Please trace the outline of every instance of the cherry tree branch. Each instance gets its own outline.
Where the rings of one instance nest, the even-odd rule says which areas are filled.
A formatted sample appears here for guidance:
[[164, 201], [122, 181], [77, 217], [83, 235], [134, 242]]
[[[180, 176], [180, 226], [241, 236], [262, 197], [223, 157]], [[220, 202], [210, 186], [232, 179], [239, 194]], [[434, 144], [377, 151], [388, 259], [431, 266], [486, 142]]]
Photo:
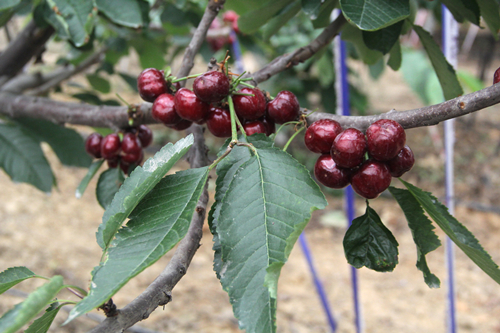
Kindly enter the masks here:
[[[13, 118], [18, 117], [27, 117], [47, 119], [59, 124], [67, 123], [77, 125], [84, 125], [96, 127], [107, 127], [115, 129], [128, 127], [127, 107], [107, 106], [98, 106], [81, 103], [55, 101], [47, 98], [17, 95], [6, 92], [0, 92], [0, 113]], [[328, 113], [315, 112], [307, 117], [309, 123], [324, 118], [337, 120], [344, 128], [353, 127], [364, 131], [370, 124], [379, 119], [385, 118], [397, 121], [405, 128], [411, 128], [434, 125], [446, 120], [466, 115], [500, 103], [500, 84], [496, 84], [478, 91], [438, 104], [408, 111], [391, 111], [377, 115], [365, 116], [340, 116]], [[151, 103], [144, 103], [139, 106], [140, 115], [136, 120], [136, 124], [145, 124], [158, 123], [151, 117]], [[305, 108], [304, 114], [310, 113]]]
[[267, 80], [273, 76], [289, 68], [307, 60], [315, 54], [321, 49], [327, 45], [329, 45], [333, 39], [340, 31], [343, 26], [347, 21], [343, 15], [340, 15], [326, 27], [320, 35], [307, 45], [296, 50], [293, 53], [281, 55], [273, 60], [267, 65], [253, 74], [246, 74], [245, 77], [252, 77], [255, 85]]
[[[185, 51], [181, 65], [177, 73], [177, 77], [184, 77], [188, 75], [194, 65], [194, 57], [198, 52], [202, 44], [206, 37], [210, 25], [224, 5], [225, 0], [210, 0], [199, 24], [193, 35], [193, 36], [188, 46]], [[185, 81], [180, 81], [181, 85], [185, 85]]]
[[4, 84], [8, 79], [14, 76], [29, 62], [31, 58], [41, 50], [54, 32], [54, 29], [50, 26], [43, 28], [38, 28], [33, 20], [28, 23], [28, 25], [16, 37], [0, 55], [0, 86]]

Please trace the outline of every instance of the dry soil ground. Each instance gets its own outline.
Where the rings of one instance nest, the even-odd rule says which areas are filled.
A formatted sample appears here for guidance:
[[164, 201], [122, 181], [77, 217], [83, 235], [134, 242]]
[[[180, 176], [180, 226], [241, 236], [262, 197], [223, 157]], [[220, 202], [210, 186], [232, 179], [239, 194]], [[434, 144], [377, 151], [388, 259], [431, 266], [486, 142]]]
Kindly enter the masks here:
[[[88, 284], [91, 270], [98, 262], [101, 254], [94, 235], [103, 213], [94, 196], [95, 179], [82, 199], [75, 199], [74, 191], [87, 170], [62, 167], [49, 151], [50, 161], [58, 178], [58, 188], [49, 196], [28, 185], [12, 183], [6, 174], [0, 171], [0, 271], [12, 266], [24, 265], [43, 276], [63, 275], [66, 282], [84, 287]], [[421, 272], [415, 268], [416, 252], [405, 218], [392, 199], [380, 198], [371, 203], [399, 241], [400, 263], [393, 273], [378, 273], [365, 269], [358, 270], [364, 328], [366, 333], [397, 332], [446, 332], [446, 276], [443, 246], [428, 256], [430, 269], [442, 280], [442, 289], [430, 289], [425, 285]], [[463, 202], [456, 209], [456, 217], [474, 233], [496, 262], [500, 262], [498, 239], [500, 235], [500, 217], [497, 213], [474, 210], [469, 207], [479, 204], [499, 207], [499, 160], [496, 148], [500, 140], [500, 107], [496, 106], [457, 122], [457, 197]], [[174, 290], [173, 301], [163, 309], [158, 309], [140, 325], [162, 332], [240, 332], [227, 298], [212, 270], [211, 234], [206, 230], [200, 247], [187, 273]], [[343, 254], [342, 239], [346, 228], [330, 214], [342, 208], [341, 199], [330, 197], [327, 209], [316, 213], [306, 232], [317, 269], [323, 282], [338, 325], [338, 332], [354, 332], [350, 269]], [[281, 274], [278, 297], [278, 331], [283, 333], [328, 332], [328, 327], [301, 248], [297, 244]], [[457, 318], [460, 332], [500, 332], [500, 287], [478, 268], [462, 252], [456, 250]], [[408, 142], [417, 155], [417, 165], [405, 178], [442, 198], [443, 192], [443, 166], [440, 151], [440, 126], [432, 130], [422, 128], [408, 131]], [[387, 71], [380, 81], [372, 82], [367, 90], [376, 111], [413, 109], [422, 105], [404, 83], [399, 73]], [[134, 279], [113, 298], [118, 307], [125, 305], [144, 290], [161, 271], [171, 257], [170, 253]], [[85, 332], [96, 324], [84, 316], [63, 327], [58, 327], [67, 315], [61, 312], [51, 332]], [[0, 296], [0, 315], [22, 299], [9, 294]], [[42, 283], [31, 279], [15, 287], [19, 290], [28, 292]], [[364, 203], [361, 199], [357, 203], [358, 215], [364, 211]], [[67, 292], [61, 297], [72, 298]]]

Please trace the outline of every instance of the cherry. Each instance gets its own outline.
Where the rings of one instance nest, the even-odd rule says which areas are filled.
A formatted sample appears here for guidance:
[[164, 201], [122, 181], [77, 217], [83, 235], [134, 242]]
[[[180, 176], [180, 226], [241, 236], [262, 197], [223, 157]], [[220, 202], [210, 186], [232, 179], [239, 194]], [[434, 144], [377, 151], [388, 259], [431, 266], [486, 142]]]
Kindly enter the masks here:
[[167, 93], [168, 89], [168, 86], [161, 71], [154, 68], [148, 68], [141, 72], [138, 78], [137, 82], [137, 86], [140, 95], [142, 99], [148, 102], [154, 102], [157, 97], [162, 94]]
[[178, 115], [182, 118], [190, 121], [195, 122], [200, 124], [204, 122], [209, 112], [209, 105], [198, 98], [194, 92], [186, 88], [182, 88], [177, 91], [174, 98], [175, 106]]
[[297, 98], [292, 92], [288, 91], [280, 91], [277, 95], [272, 101], [267, 104], [267, 113], [276, 123], [281, 124], [291, 121], [293, 121], [298, 117], [300, 110], [300, 106]]
[[192, 121], [187, 120], [183, 119], [181, 119], [181, 120], [178, 124], [167, 126], [178, 131], [184, 130], [188, 128], [192, 125]]
[[271, 118], [264, 116], [265, 117], [258, 119], [263, 122], [266, 127], [266, 136], [270, 136], [271, 134], [275, 133], [276, 129], [275, 123]]
[[495, 84], [499, 82], [500, 82], [500, 66], [494, 73], [493, 84]]
[[231, 23], [232, 29], [237, 33], [241, 32], [240, 31], [238, 26], [238, 22], [239, 15], [235, 12], [231, 10], [229, 10], [223, 14], [223, 21], [229, 23]]
[[361, 196], [367, 199], [373, 199], [389, 187], [391, 182], [391, 175], [387, 166], [382, 162], [374, 160], [367, 160], [352, 177], [351, 184], [354, 191]]
[[257, 120], [255, 121], [248, 122], [243, 125], [243, 127], [247, 136], [250, 136], [256, 133], [262, 133], [266, 134], [267, 129], [265, 125], [262, 121]]
[[335, 162], [332, 158], [330, 154], [323, 154], [317, 159], [314, 169], [314, 173], [317, 180], [322, 184], [328, 187], [333, 188], [339, 189], [344, 187], [348, 185], [350, 181], [350, 169], [339, 168]]
[[372, 158], [381, 161], [387, 161], [395, 157], [401, 150], [404, 146], [406, 141], [406, 135], [402, 126], [395, 121], [387, 119], [382, 119], [375, 122], [369, 126], [366, 132], [367, 140], [368, 152]]
[[312, 124], [306, 131], [305, 138], [305, 144], [308, 149], [313, 152], [318, 153], [329, 153], [334, 141], [338, 134], [342, 133], [342, 128], [340, 124], [336, 121], [328, 119], [320, 119]]
[[129, 132], [124, 134], [121, 145], [122, 152], [126, 155], [127, 154], [140, 154], [141, 150], [142, 152], [142, 147], [141, 143], [139, 139], [135, 134]]
[[230, 114], [229, 110], [216, 107], [211, 107], [209, 114], [206, 120], [207, 127], [212, 134], [217, 137], [231, 137], [231, 123]]
[[121, 159], [119, 163], [119, 165], [124, 174], [128, 175], [129, 174], [129, 170], [132, 164], [133, 163], [128, 163]]
[[109, 168], [114, 168], [118, 167], [118, 166], [120, 162], [120, 156], [116, 156], [110, 159], [107, 159], [107, 164]]
[[243, 88], [237, 92], [239, 93], [248, 94], [252, 94], [255, 96], [238, 95], [234, 95], [233, 99], [235, 111], [238, 117], [247, 120], [255, 120], [261, 117], [265, 114], [266, 108], [266, 102], [265, 97], [261, 90], [257, 88], [254, 89], [250, 88]]
[[85, 149], [87, 153], [91, 156], [95, 158], [101, 158], [101, 143], [103, 138], [101, 137], [103, 136], [98, 133], [94, 132], [88, 136], [85, 142]]
[[334, 141], [330, 152], [333, 159], [339, 167], [348, 168], [352, 168], [361, 164], [364, 160], [364, 156], [366, 152], [366, 140], [364, 134], [358, 130], [353, 128], [349, 128], [338, 134]]
[[215, 103], [220, 101], [226, 97], [229, 93], [230, 86], [230, 82], [228, 78], [224, 73], [216, 71], [210, 71], [201, 75], [196, 78], [193, 84], [193, 90], [197, 97], [201, 100], [208, 103]]
[[142, 124], [138, 127], [137, 131], [137, 135], [141, 143], [142, 147], [146, 147], [150, 145], [152, 141], [153, 137], [153, 134], [151, 130], [148, 126]]
[[103, 138], [102, 142], [101, 143], [101, 154], [104, 159], [112, 159], [116, 156], [117, 156], [120, 150], [121, 145], [120, 142], [120, 138], [117, 133], [112, 133]]
[[396, 177], [396, 178], [401, 176], [412, 168], [415, 162], [414, 155], [412, 151], [409, 146], [405, 145], [403, 149], [400, 151], [396, 157], [386, 162], [387, 165], [392, 177]]
[[152, 117], [156, 120], [161, 122], [167, 126], [177, 125], [182, 119], [178, 114], [175, 107], [174, 96], [170, 94], [162, 94], [154, 101], [151, 112]]

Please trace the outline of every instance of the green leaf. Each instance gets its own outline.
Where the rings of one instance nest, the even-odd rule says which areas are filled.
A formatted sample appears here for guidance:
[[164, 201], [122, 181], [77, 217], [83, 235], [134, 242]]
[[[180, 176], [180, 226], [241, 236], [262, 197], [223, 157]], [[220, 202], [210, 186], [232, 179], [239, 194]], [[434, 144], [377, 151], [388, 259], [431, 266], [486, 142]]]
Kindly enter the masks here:
[[71, 95], [71, 96], [80, 100], [86, 103], [88, 103], [94, 105], [101, 105], [102, 103], [101, 99], [96, 95], [91, 93], [78, 93]]
[[427, 265], [425, 255], [441, 246], [439, 239], [434, 232], [434, 228], [431, 221], [427, 217], [417, 200], [412, 195], [408, 190], [395, 188], [391, 186], [389, 190], [397, 201], [404, 213], [408, 222], [417, 250], [417, 262], [416, 267], [423, 272], [425, 283], [431, 288], [440, 288], [440, 282], [439, 278], [430, 272], [430, 270]]
[[87, 187], [90, 181], [95, 175], [100, 167], [101, 167], [105, 160], [104, 159], [101, 159], [94, 161], [90, 166], [87, 173], [82, 180], [76, 190], [75, 193], [76, 198], [81, 198]]
[[[326, 202], [318, 186], [311, 178], [308, 171], [288, 154], [279, 149], [270, 147], [269, 141], [263, 141], [262, 136], [247, 138], [256, 148], [256, 152], [248, 159], [248, 152], [242, 152], [247, 147], [235, 147], [231, 153], [242, 157], [245, 161], [236, 171], [228, 165], [224, 166], [225, 173], [220, 174], [224, 179], [220, 185], [228, 185], [225, 193], [217, 193], [217, 198], [222, 198], [212, 215], [216, 220], [212, 221], [212, 226], [216, 226], [216, 232], [220, 242], [220, 267], [215, 264], [223, 288], [227, 291], [240, 327], [249, 333], [258, 332], [275, 332], [277, 284], [281, 268], [286, 261], [295, 242], [309, 220], [312, 211], [326, 207]], [[218, 191], [224, 190], [219, 186]]]
[[424, 47], [427, 53], [441, 85], [446, 100], [452, 99], [463, 94], [463, 91], [458, 80], [454, 69], [447, 61], [444, 55], [430, 34], [420, 26], [414, 25], [413, 27]]
[[341, 9], [347, 19], [363, 30], [377, 30], [391, 25], [409, 16], [410, 12], [410, 7], [409, 0], [340, 0]]
[[500, 28], [500, 8], [499, 4], [492, 0], [477, 0], [478, 6], [479, 4], [481, 14], [484, 20], [487, 24], [493, 35], [498, 40], [498, 35]]
[[281, 10], [294, 1], [295, 0], [270, 0], [264, 4], [260, 7], [254, 10], [245, 13], [239, 17], [238, 22], [239, 29], [244, 33], [251, 34], [255, 32]]
[[54, 177], [50, 167], [41, 149], [38, 141], [23, 131], [21, 127], [13, 124], [0, 124], [0, 165], [14, 182], [25, 182], [30, 184], [45, 192], [50, 192], [54, 181]]
[[34, 321], [28, 328], [24, 333], [46, 333], [49, 329], [52, 323], [59, 311], [63, 305], [59, 305], [59, 303], [55, 302], [50, 305], [42, 316]]
[[193, 143], [193, 136], [190, 135], [178, 141], [174, 146], [171, 142], [166, 145], [151, 158], [148, 159], [143, 165], [136, 168], [124, 182], [113, 199], [109, 207], [104, 213], [101, 225], [100, 225], [96, 236], [98, 244], [105, 250], [108, 248], [117, 231], [121, 226], [123, 222], [137, 205], [146, 195], [162, 178], [179, 159], [186, 154]]
[[0, 4], [0, 11], [3, 10], [11, 8], [17, 5], [22, 1], [20, 0], [3, 0]]
[[124, 26], [134, 28], [138, 28], [144, 25], [143, 19], [141, 11], [142, 11], [140, 3], [138, 3], [142, 0], [96, 0], [96, 3], [98, 10], [108, 17], [113, 22]]
[[41, 311], [45, 308], [50, 301], [56, 296], [63, 286], [63, 280], [61, 276], [55, 276], [42, 286], [38, 288], [27, 297], [25, 301], [16, 305], [15, 307], [4, 314], [0, 319], [0, 332], [5, 333], [13, 333], [20, 329]]
[[123, 173], [119, 167], [115, 168], [111, 168], [101, 173], [100, 177], [99, 177], [96, 189], [96, 196], [99, 203], [104, 209], [107, 209], [111, 203], [115, 195], [118, 191], [120, 187], [123, 183], [125, 179]]
[[363, 35], [361, 30], [354, 26], [347, 23], [342, 30], [341, 36], [342, 40], [350, 42], [353, 44], [360, 57], [366, 64], [371, 65], [375, 64], [384, 55], [379, 51], [373, 50], [367, 47], [363, 39]]
[[323, 0], [301, 0], [301, 7], [305, 14], [309, 16], [311, 20], [312, 20], [316, 19], [319, 14], [321, 5], [325, 1]]
[[27, 268], [23, 266], [13, 267], [7, 269], [0, 273], [0, 295], [15, 285], [25, 280], [36, 276], [36, 274]]
[[153, 41], [145, 39], [135, 39], [130, 42], [138, 54], [140, 63], [142, 68], [161, 68], [165, 67], [166, 63], [164, 57], [166, 53], [165, 47], [160, 43], [156, 43]]
[[404, 21], [400, 21], [390, 26], [376, 31], [364, 31], [362, 32], [364, 44], [372, 50], [376, 50], [386, 54], [393, 48], [394, 44], [398, 41]]
[[401, 46], [399, 41], [397, 41], [393, 46], [389, 54], [389, 59], [387, 63], [388, 66], [395, 71], [398, 71], [401, 66], [402, 62], [402, 57]]
[[336, 6], [338, 4], [338, 0], [326, 0], [320, 8], [318, 15], [316, 19], [312, 21], [314, 29], [323, 28], [330, 24], [331, 14], [333, 10]]
[[97, 74], [87, 74], [86, 76], [88, 81], [92, 87], [93, 88], [98, 91], [102, 93], [108, 93], [111, 91], [111, 87], [110, 82], [99, 75]]
[[120, 77], [126, 82], [133, 91], [138, 92], [137, 83], [137, 76], [132, 76], [125, 73], [123, 73], [119, 72]]
[[271, 19], [263, 28], [263, 40], [269, 40], [270, 37], [277, 33], [282, 26], [283, 26], [300, 11], [301, 5], [299, 1], [297, 0], [284, 8], [280, 13], [280, 14]]
[[431, 194], [422, 190], [415, 186], [400, 179], [400, 180], [415, 198], [426, 212], [448, 236], [472, 261], [495, 281], [500, 284], [500, 271], [497, 264], [493, 262], [489, 254], [485, 251], [471, 232], [451, 215], [449, 213], [446, 207], [442, 204]]
[[365, 214], [353, 220], [351, 225], [344, 236], [343, 244], [347, 262], [356, 268], [366, 267], [381, 272], [393, 271], [398, 262], [398, 243], [390, 231], [385, 226], [376, 212], [369, 206], [367, 201], [367, 208]]
[[463, 18], [465, 18], [474, 24], [479, 25], [480, 19], [480, 10], [478, 4], [475, 0], [442, 0], [442, 2], [449, 10], [453, 15], [456, 21], [463, 22]]
[[461, 70], [457, 70], [458, 80], [459, 78], [461, 84], [470, 92], [475, 92], [485, 88], [486, 87], [484, 83], [484, 82], [479, 79], [474, 75], [469, 73], [469, 72]]
[[174, 246], [186, 235], [195, 209], [208, 177], [208, 167], [182, 171], [164, 178], [155, 187], [134, 210], [131, 214], [129, 222], [118, 233], [112, 247], [110, 248], [107, 260], [94, 270], [89, 294], [72, 309], [66, 323], [104, 303], [132, 278], [154, 263]]
[[40, 141], [48, 143], [54, 151], [62, 164], [67, 166], [88, 167], [92, 160], [85, 150], [85, 145], [84, 140], [80, 134], [73, 129], [58, 125], [50, 121], [41, 119], [27, 118], [16, 118], [15, 121], [20, 124], [34, 137]]
[[65, 39], [67, 38], [74, 42], [77, 47], [81, 46], [89, 41], [89, 34], [93, 28], [94, 4], [92, 0], [46, 0], [47, 7], [44, 10], [44, 17], [56, 30], [59, 36]]
[[[423, 51], [404, 48], [403, 53], [401, 70], [404, 78], [411, 88], [426, 105], [430, 105], [426, 88], [431, 76], [436, 76], [435, 72], [431, 70], [431, 66], [429, 61]], [[443, 92], [441, 88], [439, 92]]]

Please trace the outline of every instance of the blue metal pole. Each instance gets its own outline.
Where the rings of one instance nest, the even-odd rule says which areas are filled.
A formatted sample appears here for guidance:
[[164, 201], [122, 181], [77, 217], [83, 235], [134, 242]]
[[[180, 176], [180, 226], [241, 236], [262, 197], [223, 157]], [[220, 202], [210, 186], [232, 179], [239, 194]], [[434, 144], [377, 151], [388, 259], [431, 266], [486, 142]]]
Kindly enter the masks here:
[[[344, 42], [343, 42], [338, 35], [334, 40], [334, 51], [336, 78], [335, 86], [337, 101], [337, 109], [336, 113], [342, 115], [350, 115], [349, 91], [348, 80], [348, 74], [346, 62], [346, 47]], [[357, 270], [351, 265], [351, 280], [353, 296], [353, 300], [355, 319], [356, 332], [361, 333], [363, 330], [363, 324], [359, 291], [358, 278]], [[344, 190], [345, 210], [349, 227], [355, 217], [355, 208], [354, 193], [350, 185]], [[340, 14], [340, 10], [335, 10], [333, 14], [335, 17]]]
[[[448, 120], [444, 123], [445, 165], [445, 176], [446, 202], [450, 214], [454, 214], [454, 165], [453, 156], [455, 136], [454, 129], [454, 120]], [[457, 333], [456, 316], [456, 302], [455, 283], [454, 260], [454, 245], [450, 238], [446, 236], [446, 259], [448, 279], [447, 306], [447, 333]], [[445, 56], [452, 66], [456, 68], [457, 62], [457, 53], [458, 47], [457, 43], [458, 33], [458, 24], [454, 19], [449, 10], [443, 4], [442, 9], [442, 22], [443, 27], [442, 31], [443, 49]]]

